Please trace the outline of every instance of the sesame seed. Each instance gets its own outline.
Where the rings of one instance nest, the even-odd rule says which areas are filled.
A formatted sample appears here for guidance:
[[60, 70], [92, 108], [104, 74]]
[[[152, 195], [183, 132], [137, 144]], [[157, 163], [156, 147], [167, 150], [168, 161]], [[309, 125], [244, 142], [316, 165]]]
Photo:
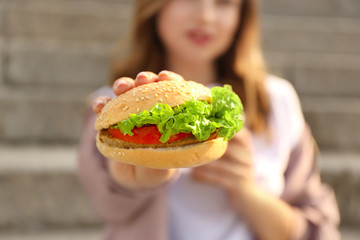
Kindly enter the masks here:
[[123, 107], [123, 111], [125, 111], [130, 108], [126, 105]]
[[144, 100], [144, 97], [141, 97], [141, 100]]
[[139, 98], [136, 98], [136, 102], [140, 101], [139, 100]]
[[145, 98], [149, 100], [150, 98], [150, 96], [146, 96]]

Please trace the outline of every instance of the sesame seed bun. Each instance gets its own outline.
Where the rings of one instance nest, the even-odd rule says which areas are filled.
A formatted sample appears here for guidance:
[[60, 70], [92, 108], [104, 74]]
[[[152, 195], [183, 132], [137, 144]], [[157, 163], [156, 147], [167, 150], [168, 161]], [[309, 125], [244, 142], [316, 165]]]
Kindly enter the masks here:
[[165, 103], [173, 107], [180, 105], [193, 98], [200, 100], [207, 100], [211, 99], [210, 90], [203, 85], [192, 81], [168, 80], [141, 85], [122, 94], [113, 99], [107, 104], [105, 106], [97, 117], [95, 125], [95, 129], [98, 130], [109, 128], [110, 126], [128, 118], [130, 113], [138, 113], [145, 110], [149, 110], [157, 103]]
[[225, 152], [227, 148], [227, 142], [222, 138], [218, 137], [202, 142], [183, 145], [180, 141], [179, 146], [168, 146], [164, 143], [164, 147], [147, 147], [128, 144], [114, 144], [102, 135], [107, 133], [102, 129], [107, 129], [114, 124], [128, 118], [130, 113], [138, 113], [145, 110], [149, 110], [157, 103], [165, 103], [173, 107], [180, 105], [189, 100], [193, 99], [209, 101], [211, 98], [210, 90], [206, 87], [193, 81], [180, 81], [171, 80], [145, 84], [134, 88], [118, 96], [105, 105], [101, 112], [97, 117], [95, 124], [95, 129], [99, 131], [97, 135], [96, 142], [97, 147], [104, 156], [111, 159], [117, 160], [123, 163], [152, 168], [161, 169], [177, 168], [198, 166], [220, 158]]

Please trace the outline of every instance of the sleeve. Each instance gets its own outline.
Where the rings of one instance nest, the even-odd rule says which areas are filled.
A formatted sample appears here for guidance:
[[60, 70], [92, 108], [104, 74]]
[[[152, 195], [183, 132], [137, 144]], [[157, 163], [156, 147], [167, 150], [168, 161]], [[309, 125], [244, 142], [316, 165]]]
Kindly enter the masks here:
[[78, 151], [78, 175], [81, 183], [90, 197], [90, 200], [96, 213], [104, 220], [109, 223], [117, 223], [128, 222], [132, 219], [138, 216], [153, 204], [156, 200], [157, 196], [164, 193], [165, 187], [164, 185], [156, 188], [133, 191], [120, 186], [114, 182], [109, 174], [107, 167], [107, 160], [97, 151], [95, 137], [97, 132], [93, 128], [96, 116], [89, 108], [85, 115], [83, 132]]
[[316, 165], [316, 161], [318, 154], [317, 148], [308, 126], [306, 126], [303, 131], [296, 146], [291, 153], [289, 162], [285, 174], [285, 189], [283, 193], [282, 198], [292, 206], [295, 212], [295, 229], [292, 240], [336, 240], [340, 238], [338, 227], [340, 219], [336, 199], [334, 193], [331, 188], [321, 182], [320, 175]]
[[279, 100], [282, 119], [285, 119], [284, 125], [286, 125], [286, 133], [289, 144], [290, 151], [289, 158], [284, 174], [285, 184], [282, 199], [289, 203], [293, 207], [295, 214], [295, 230], [292, 237], [293, 240], [336, 240], [340, 239], [338, 227], [340, 219], [338, 208], [334, 192], [330, 187], [321, 182], [320, 173], [317, 167], [317, 157], [319, 153], [317, 147], [316, 143], [312, 135], [310, 128], [306, 123], [303, 114], [299, 98], [293, 86], [288, 81], [279, 81], [276, 85], [277, 89], [281, 89], [281, 94], [276, 94]]

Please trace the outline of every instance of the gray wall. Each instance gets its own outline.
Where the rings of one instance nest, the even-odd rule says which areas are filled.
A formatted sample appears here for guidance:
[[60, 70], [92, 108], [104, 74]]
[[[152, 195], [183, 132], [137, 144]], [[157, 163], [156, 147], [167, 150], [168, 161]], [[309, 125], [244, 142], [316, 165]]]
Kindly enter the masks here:
[[79, 0], [75, 1], [61, 0], [33, 0], [29, 1], [15, 0], [0, 0], [0, 137], [0, 142], [5, 143], [73, 143], [78, 140], [81, 126], [81, 118], [87, 93], [95, 89], [106, 82], [108, 74], [109, 55], [116, 42], [129, 26], [132, 6], [130, 1], [103, 1]]
[[[132, 0], [0, 0], [0, 143], [27, 143], [72, 144], [78, 141], [81, 125], [81, 118], [87, 93], [106, 82], [108, 74], [108, 57], [117, 40], [125, 33], [131, 23]], [[360, 0], [272, 0], [262, 2], [263, 41], [266, 57], [270, 71], [291, 81], [299, 92], [306, 117], [310, 124], [317, 140], [323, 149], [342, 150], [354, 150], [360, 148], [360, 134], [353, 129], [360, 129]]]
[[306, 0], [302, 1], [288, 0], [263, 1], [263, 30], [264, 47], [270, 69], [292, 82], [300, 95], [306, 117], [313, 130], [314, 134], [322, 149], [333, 150], [355, 150], [360, 148], [360, 135], [358, 134], [360, 126], [360, 0]]
[[[108, 57], [119, 38], [129, 29], [132, 4], [132, 0], [0, 0], [0, 213], [0, 230], [40, 229], [93, 226], [101, 224], [90, 208], [89, 200], [79, 185], [76, 176], [76, 145], [81, 129], [81, 121], [87, 94], [105, 83], [108, 77]], [[358, 227], [360, 222], [359, 200], [360, 196], [360, 172], [359, 157], [360, 137], [360, 0], [263, 0], [262, 10], [262, 21], [264, 49], [270, 72], [280, 75], [293, 83], [300, 95], [306, 117], [325, 155], [321, 169], [323, 179], [334, 187], [339, 203], [343, 225]]]

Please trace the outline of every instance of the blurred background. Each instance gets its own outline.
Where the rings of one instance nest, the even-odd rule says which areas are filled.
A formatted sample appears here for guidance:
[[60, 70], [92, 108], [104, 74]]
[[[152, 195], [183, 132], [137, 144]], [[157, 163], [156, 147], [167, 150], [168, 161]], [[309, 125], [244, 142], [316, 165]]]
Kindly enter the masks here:
[[[101, 223], [94, 214], [77, 180], [76, 173], [76, 148], [81, 130], [82, 118], [88, 94], [107, 82], [109, 73], [109, 56], [118, 40], [125, 34], [131, 25], [133, 1], [129, 0], [0, 0], [0, 239], [84, 239], [97, 239], [100, 235]], [[320, 165], [323, 180], [335, 189], [341, 212], [343, 240], [360, 239], [360, 0], [263, 0], [261, 8], [262, 14], [263, 44], [269, 71], [292, 82], [300, 96], [304, 112], [322, 152]]]

